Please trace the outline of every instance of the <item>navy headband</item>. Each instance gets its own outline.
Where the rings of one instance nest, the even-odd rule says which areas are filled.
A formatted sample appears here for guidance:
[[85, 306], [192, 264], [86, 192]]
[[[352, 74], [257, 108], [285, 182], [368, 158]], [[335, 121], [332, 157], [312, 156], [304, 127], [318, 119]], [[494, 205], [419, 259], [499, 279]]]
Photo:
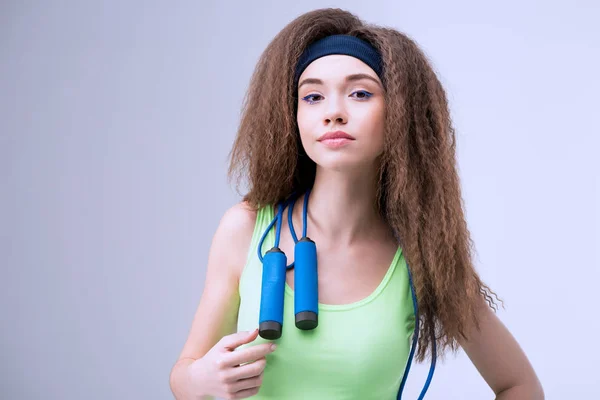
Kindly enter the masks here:
[[340, 54], [352, 56], [361, 60], [374, 70], [381, 79], [383, 70], [382, 59], [380, 53], [369, 43], [357, 37], [343, 34], [338, 34], [325, 37], [309, 45], [300, 57], [296, 67], [294, 84], [297, 85], [299, 78], [308, 65], [313, 61], [321, 57], [333, 54]]

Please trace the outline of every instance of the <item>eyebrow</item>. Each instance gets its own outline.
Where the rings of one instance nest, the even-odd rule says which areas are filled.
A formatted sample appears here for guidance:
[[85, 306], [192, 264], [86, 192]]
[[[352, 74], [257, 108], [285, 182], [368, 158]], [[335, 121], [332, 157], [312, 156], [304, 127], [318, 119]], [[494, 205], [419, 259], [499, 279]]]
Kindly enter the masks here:
[[[368, 74], [362, 73], [358, 73], [356, 74], [352, 74], [345, 77], [345, 82], [351, 82], [366, 79], [370, 80], [376, 83], [380, 86], [380, 82]], [[306, 78], [298, 85], [298, 89], [305, 84], [316, 84], [323, 85], [323, 80], [316, 78]]]

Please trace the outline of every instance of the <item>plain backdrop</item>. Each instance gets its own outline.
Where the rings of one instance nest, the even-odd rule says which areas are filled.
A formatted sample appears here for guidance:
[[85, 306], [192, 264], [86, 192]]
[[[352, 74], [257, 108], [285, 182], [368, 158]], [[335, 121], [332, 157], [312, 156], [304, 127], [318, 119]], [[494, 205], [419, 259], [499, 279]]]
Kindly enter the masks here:
[[[241, 103], [257, 59], [275, 34], [298, 15], [316, 8], [336, 6], [353, 12], [366, 21], [401, 30], [417, 41], [429, 57], [447, 91], [458, 140], [458, 161], [468, 224], [476, 247], [475, 264], [483, 278], [506, 303], [497, 313], [523, 347], [543, 383], [548, 399], [592, 398], [598, 394], [597, 301], [600, 257], [600, 192], [599, 133], [600, 12], [598, 2], [364, 1], [325, 2], [319, 1], [162, 1], [0, 1], [0, 293], [1, 307], [0, 399], [170, 399], [169, 372], [183, 345], [203, 289], [207, 256], [211, 238], [224, 211], [241, 198], [226, 181], [227, 156], [238, 126]], [[463, 351], [438, 365], [426, 399], [492, 399], [494, 395]], [[426, 379], [429, 363], [412, 367], [404, 398], [416, 398]]]

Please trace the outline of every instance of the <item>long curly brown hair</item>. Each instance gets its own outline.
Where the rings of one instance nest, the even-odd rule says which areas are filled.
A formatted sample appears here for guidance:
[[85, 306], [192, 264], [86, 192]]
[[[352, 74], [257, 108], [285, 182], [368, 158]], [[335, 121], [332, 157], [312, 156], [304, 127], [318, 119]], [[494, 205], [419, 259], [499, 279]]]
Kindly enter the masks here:
[[476, 310], [482, 296], [495, 311], [496, 304], [490, 294], [498, 297], [480, 278], [473, 265], [471, 255], [472, 243], [465, 219], [455, 156], [455, 137], [445, 92], [427, 58], [414, 41], [397, 30], [366, 23], [347, 11], [335, 8], [313, 10], [300, 16], [283, 28], [269, 44], [256, 65], [243, 104], [239, 129], [230, 154], [229, 179], [236, 180], [238, 191], [241, 179], [249, 186], [243, 199], [256, 209], [268, 204], [274, 205], [295, 193], [301, 193], [311, 187], [314, 181], [316, 166], [307, 156], [301, 144], [296, 117], [298, 100], [294, 80], [295, 66], [303, 50], [314, 41], [333, 34], [354, 35], [372, 44], [381, 53], [383, 61], [382, 83], [385, 89], [385, 143], [379, 174], [378, 204], [381, 215], [389, 224], [401, 245], [411, 272], [418, 302], [420, 329], [416, 360], [423, 363], [432, 344], [430, 335], [434, 332], [437, 347], [436, 356], [443, 358], [446, 349], [457, 352], [459, 335], [467, 340], [468, 325], [480, 326]]

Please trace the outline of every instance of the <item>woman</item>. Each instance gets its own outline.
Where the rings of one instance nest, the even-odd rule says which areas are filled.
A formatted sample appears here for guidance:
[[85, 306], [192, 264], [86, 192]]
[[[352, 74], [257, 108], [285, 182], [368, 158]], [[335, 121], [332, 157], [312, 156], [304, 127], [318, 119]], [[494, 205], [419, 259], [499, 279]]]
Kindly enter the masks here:
[[[253, 75], [239, 129], [231, 154], [230, 177], [247, 178], [249, 189], [243, 200], [225, 213], [214, 236], [209, 255], [205, 287], [188, 339], [171, 373], [171, 387], [176, 399], [224, 398], [229, 399], [399, 399], [416, 345], [415, 361], [421, 362], [463, 348], [498, 399], [542, 399], [542, 386], [520, 346], [495, 315], [494, 293], [480, 280], [471, 260], [469, 231], [464, 217], [455, 157], [455, 139], [445, 93], [425, 56], [414, 42], [396, 30], [365, 24], [353, 14], [337, 9], [321, 9], [304, 14], [287, 25], [266, 48]], [[318, 309], [309, 319], [314, 326], [300, 329], [294, 301], [295, 268], [284, 270], [283, 324], [275, 324], [280, 331], [273, 337], [258, 332], [265, 286], [261, 286], [265, 251], [277, 245], [291, 265], [300, 227], [316, 245], [318, 256]]]

